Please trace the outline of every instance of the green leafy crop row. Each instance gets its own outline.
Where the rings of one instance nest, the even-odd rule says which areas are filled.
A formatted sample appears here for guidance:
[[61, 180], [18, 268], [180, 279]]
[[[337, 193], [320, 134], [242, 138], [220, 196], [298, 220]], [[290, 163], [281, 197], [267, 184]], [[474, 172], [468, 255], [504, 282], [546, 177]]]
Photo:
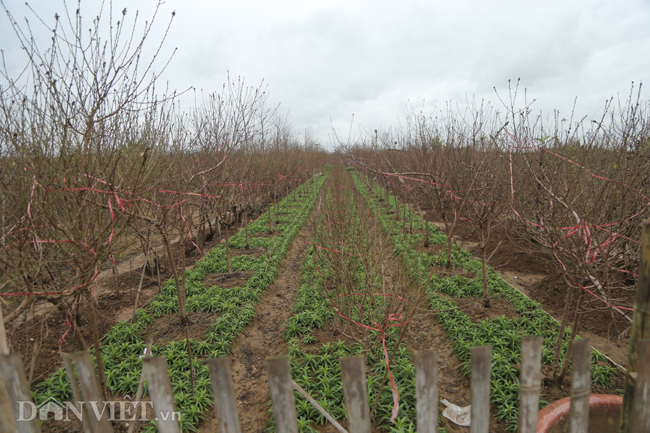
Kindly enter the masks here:
[[[333, 323], [337, 315], [325, 292], [326, 281], [331, 279], [333, 272], [323, 253], [315, 255], [314, 247], [310, 246], [304, 259], [299, 290], [294, 306], [294, 314], [286, 325], [285, 335], [289, 342], [292, 376], [295, 381], [335, 418], [342, 419], [346, 417], [339, 358], [364, 353], [364, 347], [361, 343], [349, 344], [341, 340], [317, 346], [312, 331], [322, 327], [328, 322]], [[381, 389], [374, 420], [392, 432], [415, 432], [415, 379], [414, 364], [406, 348], [403, 344], [396, 351], [391, 368], [399, 394], [399, 414], [393, 425], [390, 421], [393, 405], [393, 396], [389, 383]], [[371, 406], [380, 392], [381, 382], [386, 372], [386, 362], [381, 343], [381, 333], [370, 330], [367, 354], [367, 380], [369, 400]], [[299, 428], [301, 432], [316, 432], [315, 426], [325, 424], [327, 420], [297, 391], [295, 395]], [[353, 310], [351, 319], [363, 323], [368, 323], [368, 317], [376, 315], [384, 306], [382, 302], [363, 304], [363, 311]], [[386, 329], [386, 344], [389, 355], [396, 347], [399, 333], [399, 329], [395, 327]], [[272, 417], [267, 431], [275, 432], [274, 421]], [[363, 224], [356, 212], [352, 224]], [[374, 289], [378, 293], [381, 286], [379, 282]], [[359, 266], [359, 273], [365, 273], [364, 267]], [[361, 243], [367, 241], [355, 239]]]
[[[262, 238], [250, 237], [249, 245], [254, 248], [265, 248], [267, 253], [257, 258], [244, 255], [231, 257], [231, 271], [249, 271], [253, 274], [242, 287], [224, 289], [207, 283], [206, 277], [210, 274], [218, 274], [227, 272], [225, 242], [210, 251], [190, 270], [186, 271], [186, 303], [188, 312], [204, 312], [219, 313], [217, 318], [206, 333], [203, 340], [189, 340], [193, 358], [194, 390], [191, 389], [190, 367], [186, 340], [175, 341], [163, 346], [153, 345], [153, 356], [166, 356], [176, 407], [181, 413], [181, 426], [183, 431], [198, 431], [198, 424], [205, 419], [205, 410], [213, 405], [212, 391], [205, 359], [225, 356], [231, 353], [233, 342], [243, 329], [255, 317], [254, 306], [260, 299], [260, 295], [274, 280], [277, 275], [279, 264], [286, 254], [290, 244], [307, 219], [326, 177], [314, 177], [279, 203], [280, 225], [275, 227], [279, 234], [272, 238]], [[142, 368], [141, 356], [146, 345], [143, 336], [149, 325], [162, 316], [178, 312], [178, 302], [174, 280], [169, 280], [163, 286], [160, 293], [148, 305], [137, 312], [134, 323], [121, 322], [112, 328], [105, 337], [102, 350], [108, 389], [113, 394], [135, 396]], [[33, 388], [32, 395], [37, 405], [51, 396], [62, 402], [71, 398], [71, 390], [64, 370], [61, 369]], [[249, 236], [268, 230], [268, 212], [249, 226]], [[245, 234], [241, 231], [230, 238], [229, 245], [231, 249], [245, 247]], [[153, 420], [147, 430], [157, 431]]]
[[[474, 323], [468, 316], [458, 309], [458, 304], [452, 299], [471, 296], [482, 297], [482, 283], [478, 278], [472, 279], [456, 275], [445, 279], [434, 274], [426, 288], [432, 310], [438, 311], [438, 318], [447, 332], [466, 374], [470, 374], [470, 352], [472, 347], [488, 344], [492, 346], [491, 400], [498, 408], [496, 418], [506, 421], [509, 430], [516, 431], [518, 423], [519, 389], [519, 370], [514, 366], [521, 363], [521, 338], [527, 335], [539, 335], [543, 337], [542, 363], [548, 365], [552, 363], [555, 337], [559, 331], [559, 325], [539, 304], [512, 287], [490, 268], [488, 278], [490, 297], [506, 299], [520, 317], [508, 318], [503, 316]], [[395, 253], [400, 256], [411, 277], [421, 285], [426, 283], [436, 258], [416, 250], [414, 246], [423, 241], [423, 233], [409, 234], [405, 232], [406, 222], [391, 220], [389, 213], [396, 211], [395, 197], [390, 196], [386, 210], [377, 197], [385, 197], [385, 190], [377, 186], [373, 195], [357, 173], [353, 172], [354, 183], [380, 221], [383, 231], [391, 235]], [[477, 273], [481, 268], [480, 262], [454, 244], [451, 258], [453, 266], [458, 266], [468, 272]], [[607, 386], [611, 377], [617, 374], [615, 369], [607, 365], [596, 365], [596, 361], [603, 361], [604, 357], [595, 350], [592, 359], [592, 376], [595, 382]], [[431, 223], [429, 227], [430, 241], [435, 244], [443, 244], [447, 238]], [[414, 228], [424, 231], [425, 226], [420, 216], [413, 214]], [[564, 329], [566, 337], [562, 351], [563, 357], [568, 345], [569, 329]], [[444, 267], [447, 258], [443, 256], [437, 267]]]

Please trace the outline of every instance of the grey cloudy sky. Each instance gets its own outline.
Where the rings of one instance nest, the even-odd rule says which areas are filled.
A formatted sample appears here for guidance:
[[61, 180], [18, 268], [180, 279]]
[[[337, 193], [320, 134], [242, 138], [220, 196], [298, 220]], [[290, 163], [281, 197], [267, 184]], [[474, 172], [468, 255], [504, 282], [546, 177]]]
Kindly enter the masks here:
[[[229, 70], [231, 77], [243, 76], [250, 85], [267, 84], [272, 104], [281, 103], [280, 112], [287, 114], [297, 133], [309, 127], [313, 135], [329, 148], [332, 124], [339, 133], [346, 136], [354, 114], [354, 128], [376, 129], [396, 123], [410, 102], [428, 114], [444, 108], [448, 100], [464, 108], [467, 98], [484, 98], [498, 105], [493, 88], [507, 97], [508, 80], [520, 80], [530, 99], [537, 99], [532, 109], [549, 113], [558, 108], [562, 117], [568, 117], [577, 96], [576, 115], [596, 118], [602, 112], [606, 98], [628, 96], [632, 82], [650, 84], [650, 1], [565, 0], [525, 1], [498, 0], [482, 1], [384, 1], [328, 0], [234, 1], [168, 0], [161, 6], [157, 37], [161, 35], [171, 11], [177, 12], [165, 48], [167, 53], [178, 47], [177, 53], [163, 77], [173, 89], [193, 87], [209, 92], [220, 90]], [[5, 16], [0, 17], [0, 46], [11, 61], [19, 52]], [[144, 17], [151, 16], [155, 0], [114, 0], [115, 12], [127, 7], [130, 15], [138, 9]], [[51, 0], [31, 0], [30, 5], [50, 24], [56, 11], [63, 10], [60, 2]], [[4, 0], [5, 5], [16, 18], [30, 15], [22, 0]], [[82, 12], [96, 10], [100, 1], [82, 1]], [[183, 101], [186, 108], [193, 99], [188, 95]]]

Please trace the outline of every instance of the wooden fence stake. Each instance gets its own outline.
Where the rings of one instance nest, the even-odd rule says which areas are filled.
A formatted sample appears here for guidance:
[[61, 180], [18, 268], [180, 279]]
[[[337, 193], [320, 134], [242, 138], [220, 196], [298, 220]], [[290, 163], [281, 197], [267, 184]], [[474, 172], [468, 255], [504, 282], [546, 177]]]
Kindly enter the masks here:
[[82, 352], [74, 352], [72, 356], [75, 362], [76, 367], [82, 392], [86, 405], [94, 405], [93, 412], [89, 418], [89, 423], [94, 433], [113, 433], [112, 424], [108, 420], [108, 410], [104, 410], [103, 394], [100, 387], [92, 361], [91, 357], [88, 351]]
[[437, 353], [434, 351], [415, 353], [416, 381], [416, 395], [417, 433], [437, 433], [438, 429], [438, 392], [437, 387], [438, 365]]
[[[0, 431], [6, 431], [8, 432], [16, 430], [15, 421], [13, 417], [13, 412], [11, 408], [11, 401], [6, 389], [1, 373], [0, 375]], [[4, 319], [1, 307], [0, 310], [0, 354], [8, 354], [9, 352], [4, 324]], [[4, 239], [3, 244], [4, 246]]]
[[72, 354], [65, 353], [61, 353], [69, 382], [70, 383], [73, 395], [73, 404], [76, 406], [78, 402], [82, 402], [81, 410], [82, 416], [82, 426], [85, 433], [94, 433], [90, 424], [90, 419], [89, 406], [84, 402], [74, 370]]
[[650, 340], [646, 339], [639, 342], [638, 373], [635, 388], [634, 407], [632, 421], [632, 431], [637, 432], [650, 432]]
[[[133, 400], [134, 405], [141, 401], [145, 378], [144, 371], [141, 371], [137, 390]], [[147, 342], [146, 350], [144, 354], [144, 358], [150, 358], [152, 353], [153, 340], [153, 336], [150, 336]], [[136, 416], [136, 419], [130, 423], [129, 428], [127, 433], [133, 433], [139, 421]]]
[[[10, 425], [19, 433], [38, 433], [40, 430], [37, 417], [30, 421], [14, 421], [19, 419], [20, 415], [20, 406], [19, 402], [27, 402], [32, 403], [32, 399], [29, 391], [29, 387], [26, 380], [23, 364], [19, 355], [13, 353], [11, 354], [0, 354], [0, 374], [4, 383], [8, 397], [11, 410], [9, 417], [5, 418], [5, 412], [9, 412], [6, 407], [0, 407], [2, 411], [3, 421]], [[22, 403], [25, 417], [32, 415], [26, 406], [26, 403]]]
[[647, 219], [642, 222], [641, 245], [641, 259], [639, 265], [633, 321], [628, 352], [628, 372], [626, 376], [624, 387], [624, 396], [623, 407], [621, 416], [620, 433], [637, 433], [632, 429], [631, 421], [633, 417], [635, 390], [636, 382], [630, 373], [638, 373], [639, 345], [640, 340], [650, 339], [650, 219]]
[[538, 408], [539, 410], [539, 398], [541, 379], [542, 337], [523, 337], [521, 356], [522, 358], [520, 380], [521, 385], [520, 392], [519, 419], [519, 433], [535, 433], [536, 431]]
[[572, 379], [571, 400], [569, 417], [570, 433], [587, 433], [589, 412], [589, 400], [591, 388], [591, 355], [590, 338], [585, 338], [574, 343], [574, 352], [572, 366]]
[[2, 378], [2, 374], [0, 374], [0, 432], [11, 432], [17, 430], [14, 415], [12, 408], [12, 400], [7, 392], [4, 382]]
[[159, 433], [180, 433], [180, 428], [178, 418], [179, 413], [175, 411], [173, 394], [170, 382], [169, 374], [166, 363], [165, 357], [160, 356], [153, 358], [143, 358], [143, 368], [147, 382], [149, 394], [153, 403], [155, 418]]
[[489, 428], [490, 385], [491, 363], [491, 348], [488, 344], [487, 346], [473, 347], [471, 351], [471, 418], [470, 433], [489, 433]]
[[4, 323], [4, 318], [2, 312], [0, 308], [0, 354], [8, 354], [9, 352], [7, 341], [5, 328]]
[[210, 359], [207, 361], [210, 371], [210, 375], [215, 401], [215, 406], [219, 420], [222, 433], [240, 433], [241, 430], [231, 372], [229, 358], [224, 357], [216, 359]]
[[295, 406], [295, 400], [292, 387], [289, 358], [285, 356], [280, 357], [270, 357], [266, 359], [268, 375], [268, 380], [272, 402], [276, 428], [277, 433], [298, 433], [297, 416]]
[[365, 372], [365, 359], [361, 356], [340, 358], [340, 361], [347, 417], [348, 419], [348, 431], [351, 433], [371, 433], [370, 415]]

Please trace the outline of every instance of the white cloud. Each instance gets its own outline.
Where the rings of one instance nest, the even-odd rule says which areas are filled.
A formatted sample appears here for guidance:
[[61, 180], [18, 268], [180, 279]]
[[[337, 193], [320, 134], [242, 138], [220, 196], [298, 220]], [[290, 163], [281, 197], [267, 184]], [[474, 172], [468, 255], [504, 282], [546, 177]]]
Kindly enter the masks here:
[[[273, 104], [281, 103], [281, 113], [290, 110], [289, 118], [298, 133], [308, 127], [325, 143], [332, 124], [347, 135], [351, 119], [369, 129], [393, 124], [410, 102], [419, 107], [425, 99], [425, 109], [443, 108], [449, 99], [463, 107], [466, 97], [486, 98], [498, 105], [493, 88], [506, 97], [508, 81], [521, 79], [530, 99], [536, 99], [533, 109], [550, 113], [556, 108], [567, 118], [576, 96], [578, 114], [596, 117], [602, 110], [605, 99], [618, 94], [627, 95], [632, 81], [650, 83], [650, 5], [645, 1], [547, 1], [543, 2], [499, 1], [311, 1], [231, 1], [169, 0], [161, 6], [160, 24], [152, 36], [160, 39], [171, 12], [176, 11], [165, 54], [178, 47], [178, 53], [164, 76], [173, 88], [183, 89], [192, 86], [207, 92], [220, 90], [228, 74], [245, 77], [248, 84], [256, 85], [265, 79]], [[4, 19], [0, 23], [0, 44], [12, 65], [18, 65], [15, 41]], [[116, 12], [127, 6], [130, 15], [140, 8], [142, 19], [150, 15], [154, 2], [142, 0], [114, 1]], [[60, 5], [47, 0], [34, 0], [29, 3], [49, 24]], [[22, 0], [4, 1], [17, 18], [27, 13]], [[83, 2], [84, 11], [96, 6], [99, 2]], [[193, 100], [188, 95], [184, 107]]]

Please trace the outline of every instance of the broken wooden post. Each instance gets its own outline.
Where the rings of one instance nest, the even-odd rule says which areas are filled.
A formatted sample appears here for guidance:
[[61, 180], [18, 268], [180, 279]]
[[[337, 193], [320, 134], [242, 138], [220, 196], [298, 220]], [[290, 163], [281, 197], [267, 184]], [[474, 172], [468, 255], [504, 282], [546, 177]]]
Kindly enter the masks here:
[[354, 356], [352, 357], [345, 357], [340, 359], [341, 371], [347, 416], [349, 424], [347, 429], [351, 433], [371, 433], [370, 417], [365, 370], [365, 359], [361, 356]]
[[476, 347], [471, 348], [471, 418], [470, 433], [489, 433], [489, 428], [490, 387], [491, 357], [491, 348], [488, 344], [484, 346]]
[[95, 405], [98, 410], [94, 411], [96, 416], [90, 416], [89, 423], [94, 433], [112, 433], [113, 431], [111, 423], [108, 419], [108, 411], [104, 410], [100, 413], [98, 408], [103, 407], [103, 395], [89, 351], [76, 352], [72, 355], [74, 360], [79, 380], [83, 397], [86, 404]]
[[647, 339], [640, 342], [639, 347], [638, 366], [639, 366], [635, 389], [635, 393], [633, 409], [633, 413], [631, 425], [634, 432], [650, 432], [650, 344], [650, 340]]
[[520, 391], [519, 420], [519, 433], [536, 433], [537, 423], [537, 416], [539, 408], [539, 395], [541, 387], [541, 377], [542, 337], [537, 336], [535, 337], [524, 337], [522, 343], [521, 358], [522, 356], [520, 379], [521, 386]]
[[416, 380], [416, 409], [417, 433], [437, 433], [438, 429], [438, 392], [437, 387], [438, 365], [437, 354], [434, 350], [415, 354]]
[[[21, 421], [21, 415], [28, 416], [25, 412], [26, 406], [31, 406], [33, 403], [25, 375], [24, 368], [20, 356], [14, 353], [9, 354], [0, 354], [0, 375], [5, 386], [6, 392], [8, 397], [10, 409], [5, 405], [0, 406], [0, 413], [3, 417], [3, 422], [10, 426], [14, 429], [9, 431], [16, 431], [19, 433], [36, 433], [40, 432], [40, 428], [38, 424], [38, 417], [35, 417], [29, 421]], [[37, 410], [34, 405], [32, 410]], [[29, 416], [34, 415], [30, 412]]]
[[82, 427], [85, 433], [93, 433], [92, 427], [90, 424], [90, 414], [88, 405], [84, 404], [84, 400], [75, 374], [72, 355], [67, 353], [62, 353], [61, 355], [63, 360], [67, 375], [73, 394], [73, 403], [75, 406], [81, 401]]
[[280, 357], [271, 357], [267, 358], [268, 381], [269, 385], [273, 408], [273, 414], [275, 419], [276, 429], [277, 433], [298, 433], [297, 416], [295, 406], [295, 399], [291, 379], [289, 358], [285, 356]]
[[240, 433], [241, 430], [236, 401], [233, 382], [230, 367], [230, 360], [226, 357], [215, 359], [210, 359], [207, 361], [210, 371], [210, 375], [215, 401], [215, 406], [220, 424], [221, 433]]
[[152, 358], [143, 358], [143, 369], [146, 377], [148, 390], [150, 396], [153, 403], [155, 420], [156, 420], [158, 431], [161, 433], [180, 433], [179, 417], [180, 413], [175, 411], [174, 398], [170, 382], [169, 374], [164, 356]]
[[569, 417], [569, 421], [570, 433], [587, 433], [589, 418], [589, 403], [591, 387], [591, 352], [590, 339], [586, 338], [575, 342], [574, 345], [572, 368], [572, 380], [571, 399]]

